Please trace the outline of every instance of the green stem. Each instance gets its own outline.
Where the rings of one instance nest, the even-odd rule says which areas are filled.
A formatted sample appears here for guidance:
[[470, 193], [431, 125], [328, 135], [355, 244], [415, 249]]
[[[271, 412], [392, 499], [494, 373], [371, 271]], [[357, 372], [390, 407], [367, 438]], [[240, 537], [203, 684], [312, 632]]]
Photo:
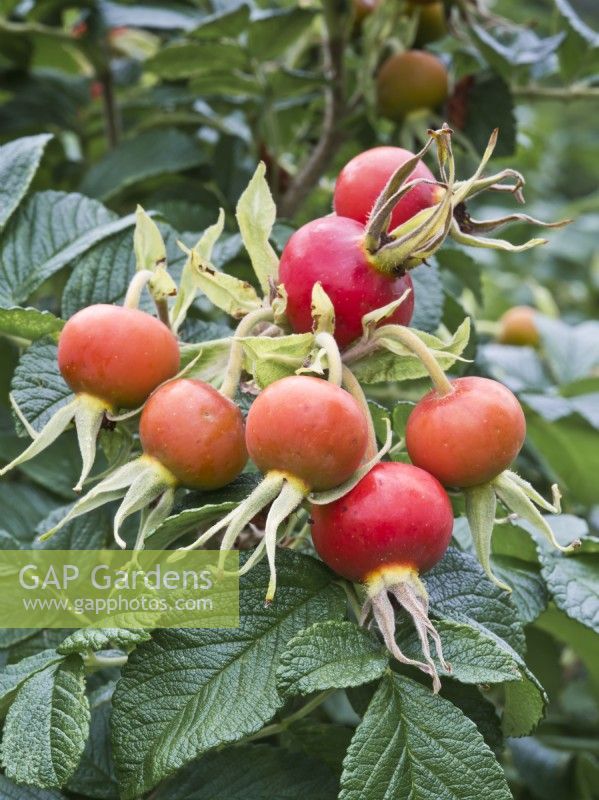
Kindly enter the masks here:
[[445, 396], [451, 394], [454, 390], [451, 383], [438, 363], [434, 356], [424, 342], [414, 333], [408, 328], [397, 325], [381, 327], [375, 334], [375, 338], [392, 338], [397, 340], [418, 357], [430, 375], [433, 384], [437, 392], [441, 396]]
[[243, 346], [240, 340], [249, 335], [253, 328], [262, 321], [273, 321], [273, 313], [272, 309], [261, 308], [247, 314], [241, 321], [238, 326], [231, 342], [231, 346], [228, 363], [225, 372], [223, 381], [220, 388], [220, 392], [228, 398], [233, 398], [236, 394], [238, 389], [243, 367]]
[[328, 372], [328, 381], [338, 386], [342, 385], [343, 366], [339, 348], [335, 339], [329, 332], [321, 332], [316, 334], [315, 341], [317, 345], [325, 350], [327, 356]]
[[373, 459], [377, 452], [377, 443], [375, 430], [367, 400], [361, 385], [347, 365], [342, 365], [342, 385], [355, 399], [364, 413], [367, 422], [368, 430], [368, 444], [365, 456], [365, 460]]
[[570, 101], [588, 99], [595, 99], [599, 98], [599, 87], [578, 86], [576, 85], [565, 87], [546, 87], [534, 86], [516, 87], [512, 87], [512, 93], [517, 97], [524, 99], [540, 99], [566, 101]]
[[346, 581], [342, 581], [341, 584], [346, 594], [349, 604], [357, 621], [359, 622], [362, 616], [362, 610], [354, 585]]
[[145, 287], [153, 277], [153, 271], [145, 269], [137, 271], [131, 281], [127, 290], [124, 302], [124, 307], [136, 309], [139, 307], [142, 292]]
[[102, 656], [96, 653], [90, 653], [82, 657], [86, 668], [90, 670], [97, 670], [105, 668], [120, 667], [126, 665], [128, 658], [127, 654], [120, 656]]
[[267, 726], [256, 733], [243, 739], [239, 744], [257, 740], [265, 738], [285, 732], [292, 724], [300, 720], [309, 714], [323, 703], [336, 689], [329, 689], [318, 694], [309, 701], [297, 711], [285, 718], [279, 723], [275, 723]]

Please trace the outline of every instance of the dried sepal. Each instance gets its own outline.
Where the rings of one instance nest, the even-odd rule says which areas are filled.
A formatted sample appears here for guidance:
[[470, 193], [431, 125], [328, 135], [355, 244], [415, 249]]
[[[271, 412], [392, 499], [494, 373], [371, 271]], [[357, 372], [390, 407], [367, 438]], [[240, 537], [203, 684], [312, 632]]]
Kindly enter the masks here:
[[[395, 659], [401, 663], [416, 667], [432, 678], [434, 693], [438, 693], [441, 687], [437, 666], [431, 652], [430, 640], [434, 646], [438, 660], [444, 672], [451, 673], [451, 665], [444, 659], [440, 637], [429, 616], [429, 602], [426, 590], [416, 571], [412, 568], [399, 566], [395, 568], [387, 568], [371, 578], [366, 584], [367, 598], [362, 610], [361, 623], [365, 622], [371, 614], [380, 631], [387, 649]], [[420, 661], [406, 656], [396, 642], [396, 612], [390, 597], [394, 597], [401, 609], [407, 613], [415, 627], [420, 643], [424, 660]]]
[[35, 457], [52, 445], [61, 434], [74, 422], [82, 461], [82, 471], [73, 490], [80, 491], [92, 468], [95, 460], [97, 438], [104, 418], [112, 409], [111, 406], [98, 398], [83, 393], [75, 396], [67, 403], [58, 409], [39, 432], [35, 431], [26, 419], [12, 394], [10, 400], [16, 414], [33, 440], [25, 450], [8, 464], [0, 470], [0, 476]]

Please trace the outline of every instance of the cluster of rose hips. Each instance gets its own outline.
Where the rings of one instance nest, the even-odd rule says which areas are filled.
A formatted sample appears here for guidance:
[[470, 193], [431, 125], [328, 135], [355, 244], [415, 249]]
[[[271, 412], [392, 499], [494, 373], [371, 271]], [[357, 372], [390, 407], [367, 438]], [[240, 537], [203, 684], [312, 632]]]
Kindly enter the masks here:
[[[79, 489], [94, 463], [96, 437], [104, 419], [119, 419], [118, 411], [143, 406], [138, 429], [142, 455], [110, 473], [81, 498], [46, 538], [73, 519], [109, 501], [122, 500], [114, 521], [115, 540], [124, 548], [120, 527], [130, 514], [142, 512], [136, 547], [171, 513], [177, 488], [210, 490], [225, 486], [240, 474], [250, 457], [265, 478], [244, 501], [186, 548], [201, 547], [224, 528], [221, 546], [224, 554], [260, 510], [270, 505], [263, 538], [239, 571], [241, 575], [266, 554], [271, 569], [266, 601], [273, 600], [276, 587], [275, 556], [278, 530], [285, 519], [304, 501], [309, 501], [314, 547], [324, 562], [345, 579], [365, 585], [365, 618], [371, 611], [392, 654], [402, 662], [415, 665], [432, 676], [435, 690], [439, 686], [437, 667], [430, 651], [429, 637], [445, 670], [439, 637], [428, 615], [428, 597], [419, 576], [443, 558], [453, 531], [453, 512], [445, 487], [465, 490], [467, 503], [475, 501], [481, 485], [502, 499], [514, 490], [512, 478], [500, 479], [519, 451], [525, 438], [525, 418], [516, 397], [503, 385], [485, 378], [467, 377], [449, 381], [439, 366], [428, 366], [435, 388], [414, 406], [407, 424], [406, 445], [412, 464], [379, 461], [373, 452], [367, 406], [333, 379], [329, 362], [329, 379], [295, 374], [273, 382], [257, 395], [245, 420], [235, 402], [213, 386], [180, 373], [178, 340], [166, 324], [126, 302], [125, 306], [95, 305], [79, 311], [63, 326], [58, 347], [58, 367], [76, 397], [57, 413], [61, 424], [50, 423], [5, 471], [39, 452], [74, 419], [84, 460]], [[386, 323], [408, 326], [414, 307], [412, 282], [407, 272], [377, 257], [395, 242], [385, 231], [406, 224], [439, 206], [448, 189], [412, 154], [399, 148], [383, 147], [362, 153], [343, 167], [336, 184], [333, 214], [306, 224], [291, 236], [281, 256], [279, 281], [285, 292], [287, 321], [294, 333], [312, 331], [312, 294], [319, 283], [335, 308], [334, 347], [348, 348], [361, 336], [363, 316], [391, 303]], [[395, 641], [395, 612], [392, 597], [410, 614], [420, 637], [424, 662], [405, 657]], [[398, 194], [388, 187], [405, 166], [407, 173]], [[388, 220], [373, 237], [378, 216]]]

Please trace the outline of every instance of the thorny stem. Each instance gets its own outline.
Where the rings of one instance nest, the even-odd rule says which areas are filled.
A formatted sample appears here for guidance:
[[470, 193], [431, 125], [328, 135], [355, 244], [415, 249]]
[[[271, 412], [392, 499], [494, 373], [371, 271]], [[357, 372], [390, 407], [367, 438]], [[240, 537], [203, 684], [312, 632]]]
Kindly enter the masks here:
[[324, 349], [327, 355], [328, 373], [328, 381], [338, 386], [342, 386], [342, 378], [343, 366], [337, 342], [331, 334], [327, 332], [321, 332], [315, 335], [315, 341], [316, 345]]
[[236, 394], [238, 389], [243, 367], [243, 346], [240, 340], [249, 334], [255, 326], [261, 322], [273, 320], [273, 313], [272, 309], [260, 308], [247, 314], [241, 321], [238, 326], [231, 342], [231, 346], [229, 358], [220, 390], [222, 394], [229, 398], [233, 398]]
[[406, 327], [397, 325], [385, 326], [377, 330], [373, 337], [380, 339], [387, 338], [396, 339], [419, 358], [422, 363], [429, 373], [434, 386], [437, 392], [441, 396], [446, 396], [454, 392], [453, 386], [436, 360], [428, 348], [420, 338]]
[[135, 309], [139, 307], [142, 292], [145, 287], [153, 277], [153, 271], [145, 269], [136, 272], [128, 287], [124, 302], [124, 307]]
[[304, 165], [299, 169], [281, 200], [279, 210], [281, 216], [291, 218], [317, 183], [343, 141], [341, 124], [346, 112], [345, 107], [344, 64], [345, 36], [344, 13], [346, 4], [341, 0], [324, 0], [325, 37], [323, 50], [325, 63], [324, 70], [328, 77], [328, 84], [326, 90], [324, 120], [319, 140]]
[[375, 430], [367, 400], [361, 385], [347, 365], [342, 365], [342, 385], [352, 396], [356, 400], [363, 412], [366, 418], [368, 430], [368, 443], [364, 458], [367, 461], [375, 457], [377, 450], [377, 443]]

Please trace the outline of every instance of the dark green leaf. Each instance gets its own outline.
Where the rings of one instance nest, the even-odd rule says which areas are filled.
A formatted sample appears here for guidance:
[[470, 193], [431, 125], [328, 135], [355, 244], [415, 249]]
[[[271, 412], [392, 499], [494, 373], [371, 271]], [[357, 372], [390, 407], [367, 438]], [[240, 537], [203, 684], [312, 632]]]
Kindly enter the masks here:
[[36, 136], [30, 136], [15, 140], [0, 147], [0, 229], [4, 226], [25, 195], [36, 172], [45, 148], [52, 136], [48, 134], [41, 134]]
[[256, 12], [252, 16], [248, 34], [248, 47], [252, 54], [260, 60], [266, 60], [274, 58], [281, 54], [287, 47], [295, 42], [312, 23], [315, 13], [312, 9], [297, 7], [286, 9], [280, 9]]
[[89, 705], [85, 694], [84, 665], [79, 657], [71, 656], [57, 664], [53, 664], [34, 674], [19, 689], [6, 717], [2, 746], [2, 762], [8, 777], [20, 783], [26, 783], [43, 788], [60, 788], [66, 783], [74, 772], [82, 755], [89, 732]]
[[250, 13], [249, 5], [244, 2], [239, 3], [234, 0], [235, 8], [229, 7], [234, 4], [229, 1], [228, 6], [224, 6], [226, 10], [204, 18], [200, 24], [193, 29], [192, 36], [195, 38], [207, 39], [230, 38], [234, 38], [247, 29]]
[[317, 760], [298, 753], [290, 754], [279, 748], [256, 745], [246, 745], [210, 754], [181, 771], [178, 775], [163, 785], [154, 796], [154, 800], [215, 800], [221, 798], [228, 800], [297, 800], [304, 797], [313, 800], [336, 800], [338, 783], [333, 773]]
[[268, 580], [266, 568], [261, 564], [241, 580], [240, 609], [240, 628], [227, 630], [163, 630], [156, 633], [152, 641], [138, 647], [131, 656], [115, 693], [113, 722], [115, 754], [124, 798], [136, 797], [204, 752], [216, 746], [237, 740], [260, 729], [283, 703], [276, 690], [274, 667], [288, 640], [308, 625], [321, 620], [342, 616], [346, 607], [342, 590], [332, 584], [330, 572], [313, 559], [283, 550], [278, 553], [277, 564], [279, 583], [276, 600], [270, 608], [264, 607], [264, 594]]
[[54, 650], [46, 650], [38, 654], [23, 659], [17, 663], [3, 667], [0, 671], [0, 715], [4, 717], [8, 708], [14, 699], [16, 693], [20, 686], [33, 675], [49, 666], [57, 664], [65, 660]]
[[[451, 664], [451, 677], [460, 682], [470, 684], [491, 684], [518, 681], [522, 678], [518, 661], [509, 647], [499, 639], [486, 635], [479, 629], [467, 625], [446, 620], [439, 620], [435, 626], [441, 638], [444, 658]], [[421, 646], [415, 631], [411, 626], [402, 626], [397, 640], [400, 647], [408, 656], [416, 659], [421, 657]], [[442, 670], [438, 664], [439, 673], [449, 675]]]
[[[77, 261], [64, 289], [62, 300], [62, 313], [66, 319], [82, 308], [95, 303], [121, 303], [124, 298], [130, 281], [136, 270], [132, 231], [126, 231], [93, 247]], [[182, 237], [169, 225], [161, 223], [158, 225], [166, 246], [168, 271], [177, 282], [186, 257], [177, 246], [176, 241]], [[150, 313], [155, 313], [154, 305], [148, 292], [143, 292], [140, 307]]]
[[286, 695], [309, 694], [327, 689], [354, 686], [369, 682], [381, 676], [388, 666], [388, 657], [377, 641], [363, 629], [350, 622], [329, 620], [312, 626], [302, 631], [290, 641], [281, 656], [277, 674], [277, 683], [281, 692]]
[[68, 785], [69, 790], [100, 800], [118, 800], [119, 793], [114, 766], [111, 747], [111, 702], [115, 684], [108, 683], [89, 694], [90, 716], [90, 735], [85, 747], [82, 758]]
[[16, 402], [24, 415], [34, 428], [39, 431], [56, 411], [66, 403], [73, 395], [60, 374], [57, 363], [57, 347], [55, 342], [48, 337], [31, 344], [21, 358], [14, 374], [11, 389]]
[[165, 129], [145, 132], [132, 139], [126, 140], [108, 153], [88, 171], [81, 185], [81, 192], [100, 199], [107, 199], [117, 194], [122, 190], [142, 180], [160, 175], [175, 173], [198, 166], [204, 159], [201, 149], [193, 138], [175, 129]]
[[486, 629], [506, 642], [520, 654], [524, 647], [524, 634], [515, 609], [510, 600], [508, 593], [501, 590], [487, 579], [477, 560], [473, 556], [450, 547], [442, 561], [423, 577], [429, 592], [432, 610], [435, 614], [479, 627], [482, 631]]
[[7, 225], [0, 240], [1, 264], [0, 303], [4, 308], [24, 303], [42, 283], [85, 252], [96, 243], [129, 227], [134, 223], [134, 215], [120, 219], [98, 202], [74, 193], [70, 194], [49, 191], [35, 194], [20, 206]]
[[39, 789], [15, 784], [4, 775], [0, 775], [0, 794], [4, 800], [67, 800], [64, 794], [57, 791]]
[[208, 74], [217, 73], [226, 69], [242, 69], [248, 66], [248, 58], [238, 44], [222, 42], [208, 42], [176, 43], [160, 50], [155, 56], [146, 62], [147, 69], [168, 80], [177, 80], [201, 74]]
[[414, 285], [414, 294], [415, 306], [411, 326], [431, 333], [436, 331], [441, 320], [443, 304], [443, 285], [436, 264], [430, 265], [423, 264], [409, 272]]
[[488, 800], [511, 800], [511, 795], [501, 769], [474, 724], [454, 705], [409, 679], [394, 675], [383, 680], [354, 736], [345, 760], [340, 800], [380, 800], [393, 797], [414, 800], [428, 800], [432, 797], [456, 800], [484, 797]]

